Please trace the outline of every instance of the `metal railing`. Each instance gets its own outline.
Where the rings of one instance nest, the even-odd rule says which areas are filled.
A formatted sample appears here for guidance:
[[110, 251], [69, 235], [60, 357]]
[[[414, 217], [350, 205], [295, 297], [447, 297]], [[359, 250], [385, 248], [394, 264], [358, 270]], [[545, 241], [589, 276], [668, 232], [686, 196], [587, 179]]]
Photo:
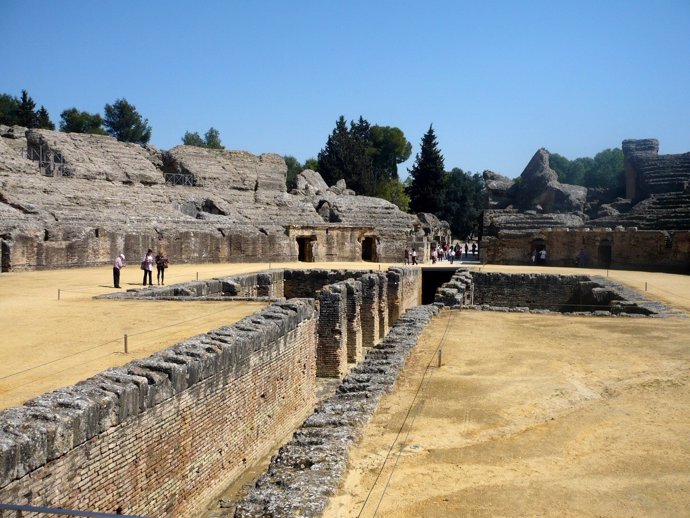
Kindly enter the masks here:
[[175, 173], [165, 173], [165, 182], [172, 185], [195, 186], [196, 182], [194, 176], [191, 174]]
[[4, 518], [12, 516], [4, 511], [15, 511], [14, 516], [19, 518], [24, 516], [23, 512], [63, 516], [76, 516], [98, 518], [125, 517], [126, 518], [147, 518], [142, 516], [126, 515], [119, 513], [114, 514], [56, 508], [10, 504], [4, 504], [0, 503], [0, 517]]
[[45, 176], [62, 176], [66, 177], [70, 176], [69, 171], [65, 169], [65, 162], [62, 154], [40, 145], [38, 148], [34, 147], [27, 147], [23, 154], [23, 157], [33, 161], [37, 161], [41, 172]]

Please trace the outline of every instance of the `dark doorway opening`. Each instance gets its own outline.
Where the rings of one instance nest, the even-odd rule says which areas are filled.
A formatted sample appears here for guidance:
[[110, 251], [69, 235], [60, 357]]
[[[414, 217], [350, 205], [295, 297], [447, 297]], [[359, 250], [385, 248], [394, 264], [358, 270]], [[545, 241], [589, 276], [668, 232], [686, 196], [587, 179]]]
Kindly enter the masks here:
[[11, 268], [10, 259], [10, 248], [9, 244], [4, 240], [0, 242], [0, 272], [9, 272]]
[[541, 264], [545, 263], [545, 259], [542, 258], [542, 251], [546, 250], [546, 244], [545, 240], [541, 239], [536, 239], [532, 241], [531, 246], [530, 258], [531, 262], [537, 264]]
[[444, 283], [449, 282], [458, 268], [422, 268], [422, 304], [430, 304], [434, 302], [436, 290], [441, 287]]
[[611, 242], [607, 240], [604, 240], [599, 243], [598, 250], [598, 259], [601, 265], [606, 268], [610, 267], [612, 260], [612, 249]]
[[313, 244], [316, 240], [315, 236], [309, 236], [305, 237], [297, 237], [298, 251], [298, 261], [303, 262], [314, 262], [313, 248]]
[[362, 260], [364, 261], [377, 262], [378, 258], [377, 259], [376, 238], [374, 237], [365, 237], [362, 241]]

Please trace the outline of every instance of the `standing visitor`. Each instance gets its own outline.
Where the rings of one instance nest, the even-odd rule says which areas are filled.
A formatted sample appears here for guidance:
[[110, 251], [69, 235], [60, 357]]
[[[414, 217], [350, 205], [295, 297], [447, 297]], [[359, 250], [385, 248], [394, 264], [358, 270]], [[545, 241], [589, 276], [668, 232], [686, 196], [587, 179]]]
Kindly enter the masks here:
[[541, 264], [545, 264], [546, 263], [547, 253], [546, 248], [544, 248], [540, 250], [539, 255], [540, 262]]
[[148, 278], [148, 285], [152, 287], [152, 273], [153, 269], [154, 259], [153, 252], [149, 248], [141, 264], [141, 267], [144, 272], [143, 281], [143, 285], [146, 286], [147, 284], [147, 276]]
[[410, 251], [406, 248], [405, 247], [404, 254], [404, 265], [408, 265], [410, 260]]
[[411, 252], [412, 256], [412, 263], [413, 265], [417, 265], [417, 251], [414, 247]]
[[125, 254], [120, 254], [116, 259], [113, 268], [113, 278], [114, 288], [120, 288], [120, 270], [125, 266], [124, 262], [125, 258]]
[[464, 251], [466, 259], [467, 259], [469, 250], [468, 242], [466, 241], [464, 245]]
[[477, 245], [474, 241], [472, 244], [472, 252], [473, 256], [476, 255], [477, 249]]
[[164, 252], [159, 251], [155, 258], [155, 261], [157, 269], [157, 283], [160, 285], [164, 285], [164, 279], [165, 271], [168, 267], [168, 258], [162, 253]]

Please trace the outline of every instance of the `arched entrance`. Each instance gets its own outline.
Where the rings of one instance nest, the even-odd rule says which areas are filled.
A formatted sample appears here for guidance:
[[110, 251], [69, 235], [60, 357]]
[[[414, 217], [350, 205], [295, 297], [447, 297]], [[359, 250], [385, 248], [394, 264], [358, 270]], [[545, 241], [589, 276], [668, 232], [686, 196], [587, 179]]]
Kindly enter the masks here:
[[362, 261], [378, 262], [377, 254], [376, 243], [376, 238], [372, 236], [368, 236], [363, 238], [362, 243]]

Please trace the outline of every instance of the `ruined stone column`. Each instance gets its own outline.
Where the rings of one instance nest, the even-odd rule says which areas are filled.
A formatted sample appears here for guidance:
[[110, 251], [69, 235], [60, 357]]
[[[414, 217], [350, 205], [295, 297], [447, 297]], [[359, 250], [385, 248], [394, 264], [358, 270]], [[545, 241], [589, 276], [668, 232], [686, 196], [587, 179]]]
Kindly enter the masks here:
[[360, 279], [362, 287], [362, 302], [360, 311], [363, 347], [373, 347], [380, 341], [379, 326], [379, 276], [375, 274], [365, 274]]
[[378, 303], [379, 325], [379, 339], [384, 339], [389, 329], [389, 324], [388, 291], [388, 284], [386, 272], [377, 272], [378, 280]]
[[317, 377], [330, 377], [341, 378], [347, 373], [347, 319], [346, 315], [347, 299], [347, 293], [343, 284], [336, 284], [323, 287], [318, 295], [319, 305], [319, 316], [317, 354]]
[[347, 293], [346, 308], [347, 330], [347, 358], [349, 363], [358, 363], [362, 360], [363, 354], [362, 330], [361, 313], [360, 309], [362, 304], [362, 283], [353, 279], [349, 279], [343, 282]]
[[401, 298], [402, 280], [403, 272], [397, 268], [389, 268], [387, 272], [387, 296], [389, 324], [390, 325], [394, 324], [398, 319], [401, 313], [402, 297]]

